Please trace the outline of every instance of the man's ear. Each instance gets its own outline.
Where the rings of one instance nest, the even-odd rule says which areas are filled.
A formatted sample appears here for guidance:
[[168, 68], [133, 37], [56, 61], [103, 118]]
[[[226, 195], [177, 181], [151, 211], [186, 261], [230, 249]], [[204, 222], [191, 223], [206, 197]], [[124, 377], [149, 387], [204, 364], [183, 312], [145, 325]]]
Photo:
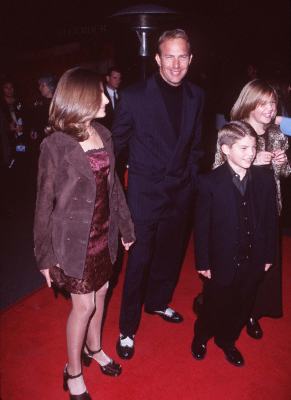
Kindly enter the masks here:
[[108, 83], [110, 78], [109, 75], [106, 75], [105, 77], [106, 83]]
[[161, 59], [159, 54], [157, 53], [156, 52], [155, 59], [159, 67], [161, 67]]
[[221, 146], [221, 151], [222, 149], [223, 154], [228, 155], [230, 151], [230, 147], [228, 145], [224, 144]]

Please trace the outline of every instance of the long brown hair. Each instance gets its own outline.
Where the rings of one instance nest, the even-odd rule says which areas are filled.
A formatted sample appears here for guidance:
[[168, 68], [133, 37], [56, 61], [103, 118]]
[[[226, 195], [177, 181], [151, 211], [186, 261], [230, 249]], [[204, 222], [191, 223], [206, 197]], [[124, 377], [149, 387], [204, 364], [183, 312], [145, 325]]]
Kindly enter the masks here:
[[102, 89], [100, 76], [95, 71], [79, 67], [68, 70], [61, 76], [51, 102], [49, 116], [49, 125], [46, 129], [47, 134], [56, 131], [62, 131], [74, 137], [79, 141], [87, 139], [89, 135], [86, 131], [86, 125], [95, 118], [101, 103]]
[[243, 120], [248, 119], [251, 112], [261, 103], [264, 96], [273, 97], [277, 105], [278, 102], [278, 97], [275, 89], [267, 82], [260, 79], [256, 79], [249, 82], [244, 86], [231, 110], [230, 114], [231, 120]]

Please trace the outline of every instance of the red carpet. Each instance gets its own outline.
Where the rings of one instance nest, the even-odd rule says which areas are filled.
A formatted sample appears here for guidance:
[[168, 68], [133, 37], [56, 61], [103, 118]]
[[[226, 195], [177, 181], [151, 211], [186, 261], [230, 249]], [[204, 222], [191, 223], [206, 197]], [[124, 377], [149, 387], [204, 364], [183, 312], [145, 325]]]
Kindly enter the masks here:
[[[261, 321], [265, 333], [263, 340], [257, 341], [250, 338], [243, 332], [238, 343], [239, 348], [245, 356], [246, 366], [240, 369], [232, 366], [225, 361], [223, 354], [212, 342], [209, 343], [207, 359], [199, 362], [193, 359], [190, 352], [194, 317], [192, 310], [193, 299], [200, 289], [200, 282], [193, 268], [193, 252], [190, 245], [172, 305], [183, 314], [185, 319], [184, 323], [178, 325], [166, 323], [157, 316], [144, 314], [136, 340], [136, 356], [130, 361], [123, 361], [123, 374], [118, 378], [113, 378], [102, 375], [96, 363], [84, 371], [87, 385], [93, 399], [120, 400], [253, 400], [291, 400], [291, 289], [290, 285], [291, 265], [291, 237], [285, 237], [283, 242], [284, 298], [284, 318], [276, 320], [266, 318]], [[71, 303], [61, 297], [55, 299], [51, 290], [44, 288], [2, 313], [1, 364], [1, 400], [57, 400], [68, 399], [68, 395], [62, 389], [62, 368], [66, 361], [65, 342], [65, 322]], [[118, 318], [120, 298], [123, 277], [122, 273], [110, 303], [103, 334], [103, 348], [116, 359], [115, 344], [118, 334]]]

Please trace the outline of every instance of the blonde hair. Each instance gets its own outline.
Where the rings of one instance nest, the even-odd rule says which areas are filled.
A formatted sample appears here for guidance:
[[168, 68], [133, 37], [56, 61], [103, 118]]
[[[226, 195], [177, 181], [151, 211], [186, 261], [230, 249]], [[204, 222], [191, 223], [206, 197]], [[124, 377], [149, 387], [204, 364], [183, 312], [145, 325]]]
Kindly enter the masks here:
[[226, 158], [222, 150], [222, 145], [226, 145], [230, 147], [234, 144], [239, 140], [247, 136], [252, 137], [257, 141], [257, 136], [255, 131], [250, 124], [244, 121], [231, 121], [225, 125], [219, 130], [218, 135], [216, 151], [214, 165], [213, 163], [213, 168], [216, 168], [225, 162]]
[[95, 118], [101, 103], [102, 89], [100, 77], [95, 71], [78, 67], [66, 71], [60, 79], [51, 102], [49, 116], [49, 125], [46, 129], [47, 134], [56, 131], [62, 131], [74, 137], [79, 141], [86, 140], [89, 135], [86, 131], [87, 124]]
[[256, 79], [249, 82], [244, 86], [231, 110], [230, 114], [231, 120], [241, 120], [248, 119], [251, 112], [262, 102], [262, 98], [266, 96], [271, 97], [275, 100], [276, 104], [278, 103], [278, 96], [276, 90], [268, 83], [260, 79]]

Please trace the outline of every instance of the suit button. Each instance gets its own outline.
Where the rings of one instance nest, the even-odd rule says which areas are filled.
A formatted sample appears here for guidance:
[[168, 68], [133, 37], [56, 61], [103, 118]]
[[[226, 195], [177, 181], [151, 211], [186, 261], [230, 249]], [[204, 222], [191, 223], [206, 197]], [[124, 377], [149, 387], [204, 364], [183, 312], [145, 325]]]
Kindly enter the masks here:
[[68, 236], [66, 240], [69, 241], [70, 241], [70, 238]]
[[245, 201], [241, 204], [244, 206], [248, 205], [247, 204], [247, 202]]
[[72, 220], [73, 218], [73, 216], [69, 216], [69, 219]]
[[240, 263], [237, 263], [237, 267], [241, 266], [240, 265]]
[[247, 235], [250, 235], [250, 231], [249, 232], [248, 230]]
[[252, 248], [252, 244], [249, 244], [249, 248]]
[[89, 199], [87, 199], [86, 202], [88, 203], [92, 203], [93, 201]]

